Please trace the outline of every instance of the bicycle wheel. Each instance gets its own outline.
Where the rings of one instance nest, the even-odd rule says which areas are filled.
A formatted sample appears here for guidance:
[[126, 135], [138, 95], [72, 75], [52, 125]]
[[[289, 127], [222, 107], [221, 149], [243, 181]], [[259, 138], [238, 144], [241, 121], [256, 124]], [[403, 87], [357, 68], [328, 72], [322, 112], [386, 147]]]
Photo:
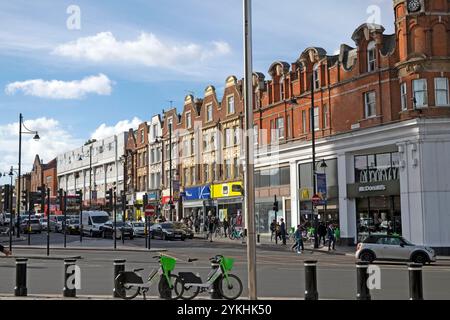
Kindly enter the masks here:
[[125, 279], [124, 275], [123, 274], [119, 274], [119, 275], [115, 280], [115, 287], [116, 291], [115, 291], [122, 299], [127, 300], [131, 300], [137, 297], [140, 293], [140, 288], [136, 286], [125, 285], [124, 281]]
[[222, 275], [221, 279], [219, 281], [219, 290], [223, 298], [227, 300], [235, 300], [241, 296], [243, 290], [243, 286], [241, 281], [237, 276], [230, 274], [229, 273], [228, 278], [228, 279], [224, 276]]
[[[180, 299], [185, 300], [192, 300], [197, 297], [200, 292], [200, 288], [199, 287], [185, 286], [183, 282], [182, 284], [183, 292], [181, 293], [178, 292], [179, 288], [179, 285], [175, 284], [174, 289], [177, 296], [179, 296]], [[180, 279], [182, 278], [180, 278], [175, 281], [184, 282]]]
[[[175, 300], [180, 299], [184, 292], [184, 288], [182, 280], [180, 279], [178, 275], [172, 274], [170, 276], [173, 287], [172, 289], [168, 289], [171, 291], [171, 295], [171, 300]], [[164, 296], [165, 291], [169, 288], [168, 284], [164, 281], [159, 281], [158, 287], [158, 291], [161, 296]], [[175, 293], [175, 295], [172, 294], [173, 293]]]

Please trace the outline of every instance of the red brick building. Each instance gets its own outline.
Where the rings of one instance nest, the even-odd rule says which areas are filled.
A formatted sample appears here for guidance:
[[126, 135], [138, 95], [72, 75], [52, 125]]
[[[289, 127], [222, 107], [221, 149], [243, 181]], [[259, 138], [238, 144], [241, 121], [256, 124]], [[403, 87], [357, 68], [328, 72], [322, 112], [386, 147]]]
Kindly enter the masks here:
[[40, 159], [39, 155], [36, 155], [35, 159], [31, 173], [31, 192], [37, 192], [37, 188], [45, 184], [45, 187], [50, 189], [50, 196], [56, 196], [58, 187], [57, 176], [57, 163], [56, 158], [46, 164]]

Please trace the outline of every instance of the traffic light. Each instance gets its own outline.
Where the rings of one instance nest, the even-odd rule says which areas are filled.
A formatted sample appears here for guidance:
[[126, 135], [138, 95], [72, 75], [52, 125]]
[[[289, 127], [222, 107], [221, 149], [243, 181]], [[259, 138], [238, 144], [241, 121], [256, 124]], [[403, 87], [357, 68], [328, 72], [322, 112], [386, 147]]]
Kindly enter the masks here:
[[81, 205], [82, 203], [83, 195], [81, 190], [77, 191], [76, 192], [76, 204]]
[[59, 206], [60, 211], [64, 211], [61, 209], [63, 209], [64, 203], [64, 190], [62, 189], [60, 189], [58, 190], [57, 203]]
[[106, 201], [106, 206], [111, 209], [113, 208], [113, 189], [109, 189], [106, 193], [105, 199]]
[[45, 186], [42, 186], [37, 188], [38, 192], [36, 194], [36, 202], [41, 205], [41, 210], [43, 211], [45, 207], [45, 206], [46, 191]]
[[22, 206], [25, 207], [25, 211], [27, 210], [28, 198], [28, 191], [26, 190], [22, 190], [21, 201]]
[[273, 211], [276, 212], [280, 211], [279, 210], [279, 204], [277, 200], [275, 200], [273, 207]]
[[1, 193], [1, 198], [2, 206], [4, 211], [7, 212], [9, 211], [10, 199], [10, 186], [8, 185], [4, 185], [4, 186]]
[[143, 199], [144, 211], [146, 207], [147, 207], [148, 203], [148, 194], [145, 194], [143, 195]]

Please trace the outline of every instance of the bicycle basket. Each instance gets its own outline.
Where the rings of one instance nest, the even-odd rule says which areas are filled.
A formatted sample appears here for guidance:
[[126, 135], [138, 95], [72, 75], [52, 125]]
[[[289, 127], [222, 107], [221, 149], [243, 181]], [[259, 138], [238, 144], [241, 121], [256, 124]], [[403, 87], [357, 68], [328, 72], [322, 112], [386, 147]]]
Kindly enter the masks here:
[[231, 271], [233, 267], [234, 261], [234, 259], [230, 258], [223, 257], [221, 263], [225, 271]]
[[176, 259], [169, 257], [165, 256], [161, 256], [161, 260], [160, 261], [162, 266], [165, 271], [170, 272], [174, 270], [175, 268], [176, 263]]

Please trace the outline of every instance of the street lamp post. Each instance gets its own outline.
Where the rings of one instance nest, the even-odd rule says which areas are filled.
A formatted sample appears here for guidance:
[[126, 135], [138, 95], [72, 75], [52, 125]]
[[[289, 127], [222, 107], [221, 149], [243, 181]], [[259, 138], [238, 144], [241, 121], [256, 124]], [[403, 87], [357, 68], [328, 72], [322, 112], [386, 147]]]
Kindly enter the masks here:
[[[92, 207], [92, 153], [93, 149], [92, 142], [91, 145], [89, 147], [89, 204], [90, 210]], [[87, 156], [83, 154], [79, 156], [81, 157], [77, 160], [82, 161], [84, 157], [86, 157]], [[83, 184], [83, 190], [84, 188], [84, 182]]]
[[[21, 155], [22, 149], [22, 134], [30, 134], [34, 135], [33, 139], [37, 142], [40, 138], [39, 135], [37, 131], [33, 131], [27, 128], [24, 123], [23, 121], [23, 117], [22, 113], [20, 113], [19, 118], [19, 154], [18, 175], [20, 181], [21, 173], [21, 161], [22, 153]], [[21, 185], [19, 181], [17, 188], [17, 195], [18, 195], [16, 200], [17, 202], [17, 214], [16, 212], [19, 224], [20, 222], [20, 203]], [[18, 226], [17, 234], [17, 238], [20, 238], [20, 229]]]
[[251, 0], [243, 0], [243, 19], [244, 24], [243, 28], [244, 36], [244, 57], [245, 81], [244, 99], [245, 103], [244, 107], [245, 111], [245, 127], [246, 131], [245, 140], [245, 195], [244, 200], [247, 230], [247, 258], [248, 286], [249, 300], [257, 300], [257, 284], [256, 251], [256, 243], [255, 220], [254, 209], [255, 205], [254, 182], [254, 145], [253, 141], [254, 137], [253, 108], [253, 83], [252, 79], [253, 75], [252, 50], [252, 19]]

